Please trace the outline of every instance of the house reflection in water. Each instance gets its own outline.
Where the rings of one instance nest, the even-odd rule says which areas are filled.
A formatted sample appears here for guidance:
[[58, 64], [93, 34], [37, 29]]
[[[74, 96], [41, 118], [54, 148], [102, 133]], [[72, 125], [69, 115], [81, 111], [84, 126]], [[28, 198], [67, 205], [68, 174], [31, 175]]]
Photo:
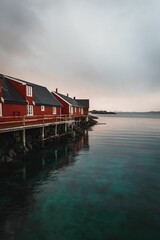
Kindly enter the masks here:
[[33, 208], [37, 202], [36, 195], [37, 188], [43, 189], [43, 187], [46, 183], [50, 185], [50, 180], [52, 183], [52, 187], [54, 187], [54, 183], [57, 179], [58, 173], [64, 170], [76, 161], [76, 157], [81, 150], [89, 151], [89, 142], [88, 133], [85, 134], [73, 142], [60, 144], [56, 147], [49, 147], [31, 154], [22, 167], [17, 166], [17, 170], [15, 164], [13, 169], [9, 171], [4, 169], [5, 174], [0, 172], [0, 204], [0, 210], [1, 214], [0, 219], [0, 239], [16, 239], [16, 237], [23, 228], [23, 224], [26, 220], [29, 209]]

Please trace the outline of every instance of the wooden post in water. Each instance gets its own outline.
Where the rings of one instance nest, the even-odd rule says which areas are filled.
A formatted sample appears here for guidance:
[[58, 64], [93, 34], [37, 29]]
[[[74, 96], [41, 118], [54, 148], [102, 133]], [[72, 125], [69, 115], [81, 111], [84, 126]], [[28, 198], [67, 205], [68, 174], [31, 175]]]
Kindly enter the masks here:
[[55, 135], [57, 135], [57, 124], [55, 124]]
[[45, 134], [44, 133], [44, 126], [42, 126], [41, 138], [42, 144], [42, 149], [44, 146], [44, 138]]
[[67, 123], [65, 123], [65, 133], [67, 133]]
[[22, 132], [22, 136], [23, 146], [25, 149], [26, 145], [26, 140], [25, 127]]
[[[22, 135], [23, 147], [26, 148], [26, 140], [25, 127], [24, 127], [22, 131]], [[23, 126], [25, 126], [25, 116], [23, 116]]]
[[42, 120], [43, 124], [41, 133], [42, 147], [44, 147], [44, 141], [45, 133], [44, 122], [44, 118], [45, 116], [43, 114], [43, 119]]
[[44, 139], [44, 125], [42, 128], [42, 133], [41, 138], [42, 136], [42, 142]]

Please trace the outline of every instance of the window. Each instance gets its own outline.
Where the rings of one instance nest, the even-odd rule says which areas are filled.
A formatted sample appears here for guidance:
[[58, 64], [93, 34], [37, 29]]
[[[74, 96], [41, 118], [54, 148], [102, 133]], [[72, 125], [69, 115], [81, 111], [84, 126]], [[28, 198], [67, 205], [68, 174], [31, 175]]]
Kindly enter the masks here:
[[28, 86], [27, 84], [26, 89], [26, 95], [32, 97], [32, 86]]
[[28, 116], [32, 116], [33, 114], [33, 106], [31, 105], [27, 105], [27, 114]]
[[41, 111], [45, 111], [45, 106], [41, 106]]
[[83, 114], [83, 108], [81, 108], [81, 114]]
[[70, 106], [70, 113], [73, 114], [73, 107]]
[[2, 116], [2, 103], [0, 103], [0, 116]]
[[53, 107], [53, 114], [56, 114], [56, 107]]

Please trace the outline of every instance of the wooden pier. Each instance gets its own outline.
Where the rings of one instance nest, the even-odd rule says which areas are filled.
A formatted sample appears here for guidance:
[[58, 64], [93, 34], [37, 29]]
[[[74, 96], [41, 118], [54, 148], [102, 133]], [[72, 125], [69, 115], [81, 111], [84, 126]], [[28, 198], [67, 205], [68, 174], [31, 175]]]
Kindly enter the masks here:
[[[39, 129], [39, 135], [42, 142], [50, 138], [57, 138], [63, 135], [63, 136], [68, 134], [68, 131], [73, 132], [73, 128], [75, 124], [79, 123], [80, 119], [75, 119], [74, 117], [66, 115], [54, 116], [48, 116], [43, 115], [45, 116], [20, 116], [4, 117], [0, 119], [0, 136], [2, 136], [1, 133], [11, 133], [11, 132], [15, 133], [19, 133], [21, 136], [21, 141], [23, 145], [24, 149], [26, 146], [26, 130]], [[45, 133], [48, 126], [52, 129], [52, 136], [46, 136]], [[58, 133], [58, 129], [60, 126], [63, 127], [63, 133], [61, 130], [61, 134]], [[67, 129], [71, 128], [70, 129], [70, 130]]]

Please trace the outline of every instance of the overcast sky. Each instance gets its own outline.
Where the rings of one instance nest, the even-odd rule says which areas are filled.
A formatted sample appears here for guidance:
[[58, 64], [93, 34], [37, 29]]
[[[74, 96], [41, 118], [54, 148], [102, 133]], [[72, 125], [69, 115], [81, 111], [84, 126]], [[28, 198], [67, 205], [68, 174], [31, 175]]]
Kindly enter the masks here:
[[57, 89], [64, 94], [69, 93], [70, 97], [85, 98], [90, 98], [90, 109], [102, 109], [110, 111], [141, 111], [160, 110], [160, 0], [20, 0], [0, 0], [0, 73], [3, 73], [45, 86], [51, 91]]

